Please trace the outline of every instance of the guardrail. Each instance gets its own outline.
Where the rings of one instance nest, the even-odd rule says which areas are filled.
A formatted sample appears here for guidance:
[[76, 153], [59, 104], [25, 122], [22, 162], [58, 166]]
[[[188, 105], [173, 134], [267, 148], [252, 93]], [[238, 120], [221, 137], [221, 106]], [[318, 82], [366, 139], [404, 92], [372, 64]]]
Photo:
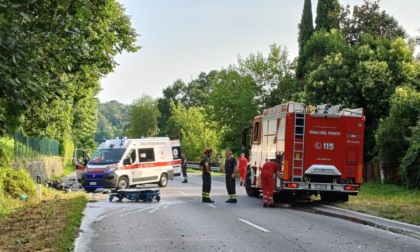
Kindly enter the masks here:
[[[200, 169], [198, 164], [191, 164], [187, 163], [187, 168], [189, 168], [193, 169], [198, 170]], [[213, 171], [220, 172], [220, 168], [217, 166], [212, 166], [210, 167], [211, 171]]]

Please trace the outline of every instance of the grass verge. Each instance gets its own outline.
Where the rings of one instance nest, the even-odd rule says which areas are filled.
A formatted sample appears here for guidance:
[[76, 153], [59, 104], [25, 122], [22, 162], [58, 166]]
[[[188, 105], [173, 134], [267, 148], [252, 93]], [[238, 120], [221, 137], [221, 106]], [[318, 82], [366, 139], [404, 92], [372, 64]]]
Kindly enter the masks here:
[[363, 184], [358, 196], [351, 196], [347, 203], [335, 203], [334, 206], [354, 211], [394, 220], [413, 224], [420, 225], [420, 190], [411, 190], [391, 184], [383, 184], [371, 182], [368, 182]]
[[[1, 251], [33, 251], [37, 250], [44, 251], [72, 251], [75, 239], [78, 235], [83, 215], [83, 211], [86, 206], [88, 201], [85, 193], [80, 192], [66, 193], [46, 188], [43, 188], [43, 201], [31, 200], [24, 204], [21, 202], [13, 204], [21, 206], [0, 220], [0, 245]], [[17, 200], [7, 199], [9, 204]], [[0, 202], [3, 204], [8, 202]]]

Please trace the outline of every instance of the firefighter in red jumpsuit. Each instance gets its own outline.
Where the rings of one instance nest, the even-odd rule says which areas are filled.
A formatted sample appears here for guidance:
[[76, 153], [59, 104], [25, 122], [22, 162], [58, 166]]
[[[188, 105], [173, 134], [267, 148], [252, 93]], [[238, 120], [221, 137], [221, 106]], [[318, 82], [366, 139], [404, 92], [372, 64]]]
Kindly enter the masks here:
[[273, 175], [274, 174], [276, 174], [279, 179], [281, 176], [281, 167], [280, 165], [282, 161], [282, 155], [280, 154], [276, 154], [276, 160], [273, 160], [265, 163], [261, 169], [261, 182], [263, 193], [263, 207], [275, 207], [274, 203], [273, 196], [275, 181]]
[[239, 168], [240, 186], [245, 186], [246, 172], [248, 162], [247, 158], [246, 158], [244, 153], [242, 153], [240, 158], [238, 160]]

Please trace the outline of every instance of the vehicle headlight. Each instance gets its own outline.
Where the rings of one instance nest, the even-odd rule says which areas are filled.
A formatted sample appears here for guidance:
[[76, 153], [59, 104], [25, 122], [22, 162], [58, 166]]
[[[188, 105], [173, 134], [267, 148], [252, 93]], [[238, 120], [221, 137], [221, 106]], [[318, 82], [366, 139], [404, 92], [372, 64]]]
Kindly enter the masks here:
[[110, 172], [118, 170], [118, 166], [116, 165], [113, 165], [106, 167], [104, 171], [105, 172]]

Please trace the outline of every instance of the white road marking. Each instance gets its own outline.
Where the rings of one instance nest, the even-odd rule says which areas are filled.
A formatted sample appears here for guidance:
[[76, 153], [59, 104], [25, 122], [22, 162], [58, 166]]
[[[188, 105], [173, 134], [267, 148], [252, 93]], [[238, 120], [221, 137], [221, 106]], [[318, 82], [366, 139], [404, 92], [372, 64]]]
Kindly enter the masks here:
[[264, 232], [270, 232], [270, 231], [253, 223], [243, 219], [237, 219], [245, 223], [258, 229]]
[[190, 196], [190, 195], [182, 191], [179, 191], [179, 193], [183, 194], [185, 196]]
[[217, 208], [217, 206], [213, 205], [215, 204], [207, 203], [203, 203], [213, 208]]

